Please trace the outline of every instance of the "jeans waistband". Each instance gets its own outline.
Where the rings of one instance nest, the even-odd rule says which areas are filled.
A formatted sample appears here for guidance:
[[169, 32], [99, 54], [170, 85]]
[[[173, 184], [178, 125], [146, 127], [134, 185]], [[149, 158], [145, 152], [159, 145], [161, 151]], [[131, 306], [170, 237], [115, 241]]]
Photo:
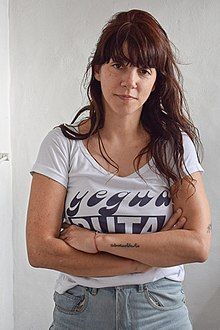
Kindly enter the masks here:
[[87, 289], [92, 295], [96, 295], [99, 290], [102, 289], [112, 291], [116, 290], [117, 291], [127, 289], [135, 288], [137, 291], [138, 292], [142, 292], [146, 289], [147, 285], [147, 283], [143, 283], [145, 284], [128, 285], [117, 286], [109, 287], [98, 288], [86, 287], [86, 291]]

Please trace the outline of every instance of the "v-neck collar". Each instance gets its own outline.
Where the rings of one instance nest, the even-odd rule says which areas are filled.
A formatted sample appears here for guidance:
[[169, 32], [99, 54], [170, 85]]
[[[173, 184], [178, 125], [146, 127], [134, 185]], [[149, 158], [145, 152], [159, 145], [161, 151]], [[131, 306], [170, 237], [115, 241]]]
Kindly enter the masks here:
[[[135, 171], [132, 173], [126, 176], [118, 176], [118, 175], [108, 171], [98, 163], [96, 159], [92, 156], [86, 147], [83, 142], [83, 140], [77, 140], [77, 141], [79, 144], [80, 148], [84, 155], [91, 164], [98, 170], [105, 175], [110, 176], [115, 176], [113, 177], [119, 180], [137, 178], [139, 178], [138, 173]], [[154, 165], [153, 158], [150, 159], [150, 160], [139, 169], [139, 173], [142, 175], [148, 171], [149, 171], [152, 166]], [[70, 129], [70, 127], [77, 132], [79, 132], [79, 130], [78, 126], [77, 126], [67, 125]], [[80, 122], [78, 122], [78, 125], [79, 125]]]
[[[104, 175], [113, 176], [118, 179], [124, 179], [135, 178], [139, 177], [137, 173], [137, 172], [134, 171], [134, 172], [126, 176], [118, 176], [118, 175], [108, 171], [97, 162], [96, 160], [90, 153], [86, 147], [83, 142], [83, 140], [78, 140], [79, 145], [84, 155], [96, 169], [103, 173]], [[139, 172], [141, 175], [148, 171], [153, 161], [152, 157], [150, 160], [139, 169]]]

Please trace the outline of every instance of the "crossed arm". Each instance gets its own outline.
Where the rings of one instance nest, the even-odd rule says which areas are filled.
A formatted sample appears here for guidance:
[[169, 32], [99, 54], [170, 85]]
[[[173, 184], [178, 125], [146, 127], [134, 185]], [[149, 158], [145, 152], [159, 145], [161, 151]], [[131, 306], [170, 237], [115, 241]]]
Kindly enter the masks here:
[[[209, 207], [200, 173], [194, 173], [193, 176], [197, 181], [195, 185], [196, 191], [193, 196], [186, 200], [194, 192], [187, 183], [183, 184], [177, 197], [173, 197], [174, 210], [181, 208], [183, 214], [187, 220], [179, 229], [147, 234], [98, 234], [96, 241], [99, 252], [90, 250], [94, 247], [94, 232], [74, 225], [67, 228], [60, 236], [61, 222], [61, 217], [65, 199], [65, 188], [53, 180], [36, 173], [33, 179], [27, 217], [27, 248], [29, 260], [32, 266], [53, 269], [80, 276], [110, 276], [145, 271], [150, 267], [167, 267], [184, 263], [197, 262], [204, 262], [207, 258], [211, 241], [211, 220]], [[77, 240], [73, 237], [78, 238], [78, 243], [84, 246], [76, 246]], [[75, 227], [75, 231], [71, 231], [70, 227]], [[80, 239], [80, 235], [83, 235], [86, 239]], [[88, 250], [84, 249], [86, 242]], [[131, 247], [126, 247], [128, 242]]]
[[[98, 233], [96, 240], [98, 251], [104, 251], [118, 256], [127, 257], [155, 267], [163, 267], [172, 266], [184, 263], [197, 262], [203, 262], [207, 259], [211, 241], [211, 219], [208, 201], [206, 195], [200, 172], [197, 172], [192, 175], [196, 181], [195, 186], [196, 190], [193, 195], [194, 189], [184, 180], [177, 195], [173, 198], [174, 210], [180, 207], [183, 211], [183, 215], [187, 220], [184, 225], [183, 229], [172, 231], [163, 231], [150, 234], [143, 234], [139, 235], [133, 234], [106, 234]], [[173, 185], [171, 193], [173, 193], [175, 187]]]
[[[96, 236], [96, 244], [98, 251], [108, 252], [108, 253], [126, 258], [129, 258], [154, 267], [167, 267], [182, 264], [196, 262], [203, 262], [207, 259], [211, 241], [211, 220], [209, 206], [200, 172], [197, 172], [192, 175], [196, 181], [194, 184], [196, 190], [184, 179], [177, 195], [173, 196], [174, 211], [180, 208], [182, 209], [182, 215], [187, 219], [182, 228], [174, 231], [170, 230], [144, 234], [112, 234], [98, 233]], [[93, 237], [87, 236], [84, 230], [75, 228], [68, 228], [61, 235], [62, 239], [75, 248], [88, 252], [93, 253], [94, 246]], [[175, 187], [174, 185], [171, 190], [172, 196], [175, 188]]]
[[151, 234], [143, 234], [139, 235], [127, 234], [112, 235], [110, 234], [97, 236], [97, 246], [99, 251], [104, 251], [116, 255], [132, 259], [154, 267], [166, 267], [195, 262], [202, 262], [207, 259], [208, 251], [207, 247], [198, 234], [190, 230], [180, 229], [180, 230], [165, 232], [159, 232]]

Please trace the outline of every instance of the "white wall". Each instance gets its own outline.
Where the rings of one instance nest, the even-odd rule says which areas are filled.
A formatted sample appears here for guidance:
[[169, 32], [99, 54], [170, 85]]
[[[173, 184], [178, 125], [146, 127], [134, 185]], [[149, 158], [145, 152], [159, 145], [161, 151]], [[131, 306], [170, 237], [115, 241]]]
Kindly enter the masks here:
[[10, 101], [11, 105], [11, 131], [13, 162], [13, 218], [14, 240], [14, 296], [15, 330], [47, 329], [52, 319], [52, 294], [56, 272], [46, 270], [32, 269], [28, 264], [25, 249], [25, 221], [31, 178], [29, 171], [36, 157], [40, 142], [52, 127], [63, 122], [70, 122], [74, 113], [83, 104], [79, 86], [91, 51], [93, 50], [101, 29], [111, 15], [115, 12], [135, 8], [146, 10], [152, 13], [164, 27], [170, 38], [179, 49], [182, 61], [190, 64], [181, 66], [185, 81], [186, 94], [195, 123], [199, 127], [205, 150], [205, 159], [203, 165], [206, 171], [204, 178], [212, 210], [214, 226], [214, 238], [209, 260], [204, 264], [187, 265], [185, 285], [189, 308], [195, 330], [219, 329], [219, 320], [220, 286], [219, 282], [220, 268], [219, 252], [220, 244], [219, 236], [220, 230], [220, 223], [216, 221], [219, 214], [217, 207], [220, 181], [220, 173], [217, 168], [220, 151], [218, 133], [220, 116], [219, 111], [220, 98], [219, 87], [220, 75], [219, 52], [220, 23], [219, 18], [220, 2], [211, 0], [174, 0], [167, 1], [163, 0], [106, 1], [100, 0], [87, 1], [55, 0], [10, 0], [10, 43], [11, 87]]
[[10, 134], [10, 119], [9, 96], [9, 30], [8, 7], [8, 0], [0, 0], [0, 153], [8, 153], [10, 161], [0, 161], [0, 243], [0, 329], [5, 329], [9, 330], [13, 329], [13, 265], [12, 242], [12, 192], [11, 169], [11, 157]]

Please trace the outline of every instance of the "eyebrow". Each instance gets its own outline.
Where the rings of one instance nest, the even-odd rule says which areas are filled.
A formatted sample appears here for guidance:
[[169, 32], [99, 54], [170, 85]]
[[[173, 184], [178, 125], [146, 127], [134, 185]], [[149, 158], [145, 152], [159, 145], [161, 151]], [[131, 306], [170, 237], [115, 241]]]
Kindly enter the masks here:
[[[134, 66], [136, 65], [132, 65], [131, 62], [128, 62], [119, 60], [115, 60], [115, 62], [111, 57], [110, 61], [111, 59], [111, 63], [117, 63], [123, 65], [128, 66], [131, 65], [129, 66]], [[143, 69], [147, 69], [145, 70], [149, 69], [152, 73], [153, 66], [152, 68], [148, 66], [140, 66], [136, 68]]]

